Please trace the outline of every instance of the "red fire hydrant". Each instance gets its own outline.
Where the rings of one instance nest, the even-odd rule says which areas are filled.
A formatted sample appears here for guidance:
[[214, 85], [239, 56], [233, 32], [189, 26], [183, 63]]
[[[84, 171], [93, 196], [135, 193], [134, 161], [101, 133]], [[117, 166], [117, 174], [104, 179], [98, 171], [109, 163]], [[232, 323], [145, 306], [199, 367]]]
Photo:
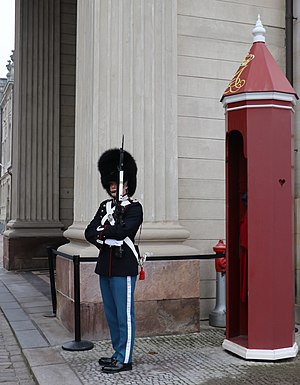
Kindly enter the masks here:
[[[215, 258], [215, 266], [217, 274], [219, 272], [223, 274], [226, 272], [226, 259], [225, 257]], [[217, 254], [225, 254], [226, 252], [226, 246], [223, 241], [224, 240], [219, 240], [219, 242], [213, 247], [213, 251]]]
[[226, 269], [226, 259], [223, 255], [226, 253], [226, 246], [223, 240], [219, 240], [216, 246], [213, 247], [214, 252], [218, 255], [219, 253], [222, 257], [215, 259], [216, 277], [216, 305], [213, 311], [209, 315], [209, 323], [211, 326], [222, 327], [226, 327], [226, 275], [225, 277]]

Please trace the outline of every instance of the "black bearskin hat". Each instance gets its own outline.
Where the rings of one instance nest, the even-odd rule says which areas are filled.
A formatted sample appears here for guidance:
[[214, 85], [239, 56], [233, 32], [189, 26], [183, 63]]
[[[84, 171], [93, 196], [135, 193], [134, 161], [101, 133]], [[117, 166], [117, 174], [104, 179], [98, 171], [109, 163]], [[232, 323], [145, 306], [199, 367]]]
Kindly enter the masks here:
[[[98, 169], [100, 173], [101, 177], [101, 182], [104, 189], [109, 193], [109, 182], [118, 182], [119, 178], [119, 169], [118, 171], [120, 156], [120, 150], [117, 148], [113, 149], [110, 149], [104, 152], [100, 157], [98, 161]], [[124, 182], [127, 182], [128, 186], [128, 195], [132, 197], [136, 189], [137, 166], [135, 161], [131, 154], [124, 150], [124, 160], [123, 164], [124, 176]]]

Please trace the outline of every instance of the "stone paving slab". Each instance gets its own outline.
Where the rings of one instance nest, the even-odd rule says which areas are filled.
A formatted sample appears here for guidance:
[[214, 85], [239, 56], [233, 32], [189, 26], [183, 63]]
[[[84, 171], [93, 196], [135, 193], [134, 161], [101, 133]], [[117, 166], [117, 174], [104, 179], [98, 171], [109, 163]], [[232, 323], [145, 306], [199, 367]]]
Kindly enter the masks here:
[[38, 329], [42, 331], [43, 335], [49, 343], [50, 346], [54, 346], [61, 345], [66, 341], [74, 339], [74, 335], [67, 330], [60, 322], [57, 318], [45, 317], [41, 314], [31, 314], [31, 318], [36, 325], [37, 325]]
[[57, 364], [55, 365], [51, 365], [39, 366], [34, 368], [34, 375], [37, 380], [38, 384], [57, 385], [61, 384], [62, 385], [82, 385], [82, 383], [73, 371], [72, 372], [67, 364]]
[[50, 308], [49, 309], [49, 304], [46, 306], [31, 306], [23, 307], [27, 314], [35, 314], [39, 313], [43, 314], [49, 312]]
[[44, 348], [24, 349], [24, 354], [31, 367], [42, 366], [46, 363], [50, 365], [58, 364], [62, 364], [66, 362], [60, 353], [58, 347], [46, 347]]
[[20, 309], [21, 308], [19, 304], [14, 300], [15, 301], [3, 303], [0, 303], [0, 307], [4, 310], [7, 309], [18, 309], [16, 308]]
[[22, 299], [22, 307], [26, 309], [32, 307], [42, 307], [49, 306], [49, 300], [44, 297], [40, 297], [36, 298], [36, 296], [34, 299], [26, 300]]
[[25, 320], [21, 321], [14, 321], [10, 322], [11, 327], [16, 331], [29, 330], [35, 330], [36, 328], [36, 327], [31, 320]]
[[14, 300], [14, 298], [5, 287], [2, 286], [1, 289], [0, 300], [0, 304], [7, 303], [8, 303]]
[[35, 330], [14, 330], [16, 336], [20, 345], [23, 349], [28, 348], [41, 347], [45, 347], [50, 345], [37, 329], [33, 329]]
[[31, 349], [24, 349], [23, 352], [30, 366], [35, 378], [40, 385], [56, 385], [60, 384], [69, 385], [76, 385], [83, 384], [74, 372], [66, 362], [60, 353], [60, 348], [50, 347], [45, 348]]
[[15, 321], [28, 320], [28, 317], [26, 313], [21, 308], [5, 309], [2, 308], [3, 312], [4, 312], [6, 317], [10, 322]]

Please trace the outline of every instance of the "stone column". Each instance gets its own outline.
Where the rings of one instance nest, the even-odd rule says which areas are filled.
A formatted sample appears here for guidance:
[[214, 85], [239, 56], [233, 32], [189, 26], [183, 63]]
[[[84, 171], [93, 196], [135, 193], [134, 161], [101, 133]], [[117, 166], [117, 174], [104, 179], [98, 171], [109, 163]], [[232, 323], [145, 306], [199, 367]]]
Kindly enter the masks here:
[[[142, 202], [144, 209], [144, 221], [141, 237], [141, 249], [157, 255], [172, 255], [197, 253], [197, 251], [183, 244], [190, 234], [178, 222], [177, 128], [177, 2], [173, 0], [160, 1], [156, 0], [125, 0], [90, 1], [78, 0], [77, 49], [77, 67], [75, 157], [74, 224], [63, 234], [71, 241], [59, 249], [64, 252], [84, 256], [97, 256], [97, 249], [84, 240], [84, 230], [94, 215], [100, 203], [106, 196], [100, 184], [97, 161], [101, 153], [111, 147], [120, 147], [123, 133], [125, 136], [125, 149], [132, 153], [138, 164], [138, 187], [135, 197]], [[137, 301], [145, 314], [147, 306], [150, 321], [157, 310], [159, 300], [167, 300], [161, 307], [160, 312], [172, 314], [169, 318], [176, 329], [197, 331], [199, 315], [199, 289], [198, 262], [149, 262], [146, 267], [148, 278], [147, 287], [153, 287], [147, 292], [141, 286], [137, 290]], [[83, 332], [92, 333], [93, 327], [97, 337], [102, 333], [97, 322], [99, 294], [98, 280], [93, 273], [94, 264], [82, 263], [82, 303], [95, 302], [94, 315], [91, 315], [91, 304], [81, 314], [88, 314], [90, 326], [86, 325], [87, 320], [83, 320]], [[73, 321], [69, 318], [73, 284], [65, 285], [66, 271], [73, 269], [68, 262], [58, 259], [58, 315], [71, 327]], [[176, 309], [184, 297], [189, 304], [184, 307], [187, 314], [186, 321], [181, 321]], [[153, 333], [167, 332], [167, 320], [160, 320], [156, 313], [157, 328], [152, 329]], [[152, 333], [144, 320], [143, 333]], [[159, 276], [160, 286], [154, 283]], [[175, 281], [177, 285], [177, 291], [173, 290]]]
[[47, 266], [47, 259], [46, 244], [58, 245], [63, 243], [62, 232], [62, 225], [59, 220], [59, 202], [58, 198], [59, 174], [59, 62], [60, 43], [59, 30], [60, 0], [30, 0], [26, 1], [16, 0], [15, 65], [14, 110], [13, 131], [12, 194], [12, 219], [8, 224], [4, 236], [4, 266], [9, 269], [21, 269]]

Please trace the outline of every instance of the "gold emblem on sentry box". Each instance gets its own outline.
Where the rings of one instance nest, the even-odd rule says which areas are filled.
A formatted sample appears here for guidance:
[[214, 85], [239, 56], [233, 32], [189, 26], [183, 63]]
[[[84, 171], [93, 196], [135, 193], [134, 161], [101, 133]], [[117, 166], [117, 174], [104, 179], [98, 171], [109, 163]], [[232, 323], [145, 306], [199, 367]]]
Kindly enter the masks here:
[[241, 79], [241, 77], [243, 72], [247, 67], [250, 62], [254, 59], [255, 55], [248, 53], [248, 54], [243, 61], [228, 86], [224, 93], [224, 95], [228, 95], [229, 94], [238, 92], [245, 84], [247, 80]]

